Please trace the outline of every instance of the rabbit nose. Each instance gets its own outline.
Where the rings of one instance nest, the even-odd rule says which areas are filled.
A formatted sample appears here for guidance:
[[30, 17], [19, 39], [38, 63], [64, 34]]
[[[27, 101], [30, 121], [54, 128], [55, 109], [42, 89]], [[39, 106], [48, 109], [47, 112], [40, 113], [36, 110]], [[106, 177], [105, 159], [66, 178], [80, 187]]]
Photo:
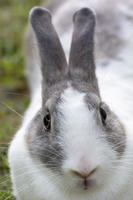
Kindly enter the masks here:
[[75, 176], [77, 176], [81, 178], [86, 179], [90, 177], [96, 170], [96, 168], [92, 170], [79, 171], [81, 170], [77, 171], [78, 170], [71, 170], [71, 173]]

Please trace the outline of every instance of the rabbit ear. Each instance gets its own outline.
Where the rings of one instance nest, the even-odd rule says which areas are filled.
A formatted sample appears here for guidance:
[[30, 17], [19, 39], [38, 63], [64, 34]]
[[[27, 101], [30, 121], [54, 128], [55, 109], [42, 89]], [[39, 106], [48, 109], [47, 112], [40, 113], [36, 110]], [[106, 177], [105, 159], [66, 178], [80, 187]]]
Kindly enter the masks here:
[[95, 17], [93, 13], [90, 9], [86, 8], [82, 8], [81, 10], [77, 11], [74, 15], [73, 19], [74, 23], [74, 30], [72, 40], [70, 55], [69, 62], [70, 72], [69, 72], [73, 79], [74, 78], [81, 79], [88, 82], [93, 85], [93, 86], [98, 92], [98, 86], [96, 77], [95, 72], [95, 65], [93, 52], [94, 46], [94, 37], [95, 21]]
[[30, 13], [30, 18], [31, 24], [35, 33], [39, 47], [40, 56], [41, 60], [42, 67], [42, 71], [44, 82], [49, 85], [54, 84], [56, 82], [61, 80], [65, 74], [67, 70], [67, 64], [64, 52], [63, 50], [57, 34], [52, 24], [51, 19], [51, 15], [49, 11], [47, 9], [39, 7], [35, 7], [37, 8], [33, 8]]

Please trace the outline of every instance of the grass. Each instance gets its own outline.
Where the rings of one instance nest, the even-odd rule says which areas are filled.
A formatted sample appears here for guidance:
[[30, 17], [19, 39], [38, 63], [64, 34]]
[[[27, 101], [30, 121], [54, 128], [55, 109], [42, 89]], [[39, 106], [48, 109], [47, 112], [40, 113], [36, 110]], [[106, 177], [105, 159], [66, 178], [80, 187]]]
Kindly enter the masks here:
[[9, 144], [14, 134], [18, 129], [20, 125], [21, 121], [21, 116], [28, 105], [29, 97], [25, 78], [24, 71], [24, 62], [23, 49], [22, 47], [24, 35], [27, 23], [29, 10], [34, 6], [40, 4], [40, 0], [0, 0], [0, 30], [1, 28], [0, 35], [0, 200], [12, 200], [13, 198], [11, 194], [11, 183], [9, 174], [9, 170], [7, 158], [7, 152]]

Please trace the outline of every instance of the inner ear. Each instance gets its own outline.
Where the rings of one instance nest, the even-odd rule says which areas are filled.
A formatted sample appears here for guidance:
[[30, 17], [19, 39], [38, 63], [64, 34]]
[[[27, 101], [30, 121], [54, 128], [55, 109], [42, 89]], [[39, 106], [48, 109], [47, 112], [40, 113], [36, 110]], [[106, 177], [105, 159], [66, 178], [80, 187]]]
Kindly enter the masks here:
[[41, 62], [41, 67], [42, 71], [43, 79], [46, 85], [50, 85], [54, 84], [58, 81], [62, 80], [67, 73], [68, 69], [67, 67], [67, 63], [65, 55], [59, 39], [57, 34], [53, 26], [50, 12], [46, 9], [45, 8], [37, 7], [38, 8], [33, 8], [30, 13], [30, 20], [37, 39], [40, 54]]

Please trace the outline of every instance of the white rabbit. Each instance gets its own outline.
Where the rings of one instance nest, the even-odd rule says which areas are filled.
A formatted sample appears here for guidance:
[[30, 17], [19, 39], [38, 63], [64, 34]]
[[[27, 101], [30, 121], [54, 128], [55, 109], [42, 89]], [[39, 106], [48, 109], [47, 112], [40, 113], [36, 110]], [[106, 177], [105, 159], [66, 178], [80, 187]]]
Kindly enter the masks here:
[[[27, 42], [27, 72], [31, 89], [31, 103], [29, 108], [25, 114], [22, 125], [13, 140], [9, 149], [9, 161], [13, 186], [14, 197], [18, 200], [133, 200], [133, 194], [133, 100], [133, 61], [132, 57], [133, 43], [133, 5], [132, 1], [116, 0], [92, 0], [69, 0], [67, 1], [55, 1], [55, 11], [52, 7], [53, 22], [49, 11], [44, 8], [33, 8], [30, 14], [30, 20], [33, 30], [28, 33]], [[60, 37], [65, 53], [65, 55], [54, 27], [55, 26]], [[71, 49], [69, 54], [71, 35], [73, 29]], [[94, 13], [90, 8], [96, 11], [96, 21]], [[72, 26], [72, 15], [73, 17], [73, 27]]]

